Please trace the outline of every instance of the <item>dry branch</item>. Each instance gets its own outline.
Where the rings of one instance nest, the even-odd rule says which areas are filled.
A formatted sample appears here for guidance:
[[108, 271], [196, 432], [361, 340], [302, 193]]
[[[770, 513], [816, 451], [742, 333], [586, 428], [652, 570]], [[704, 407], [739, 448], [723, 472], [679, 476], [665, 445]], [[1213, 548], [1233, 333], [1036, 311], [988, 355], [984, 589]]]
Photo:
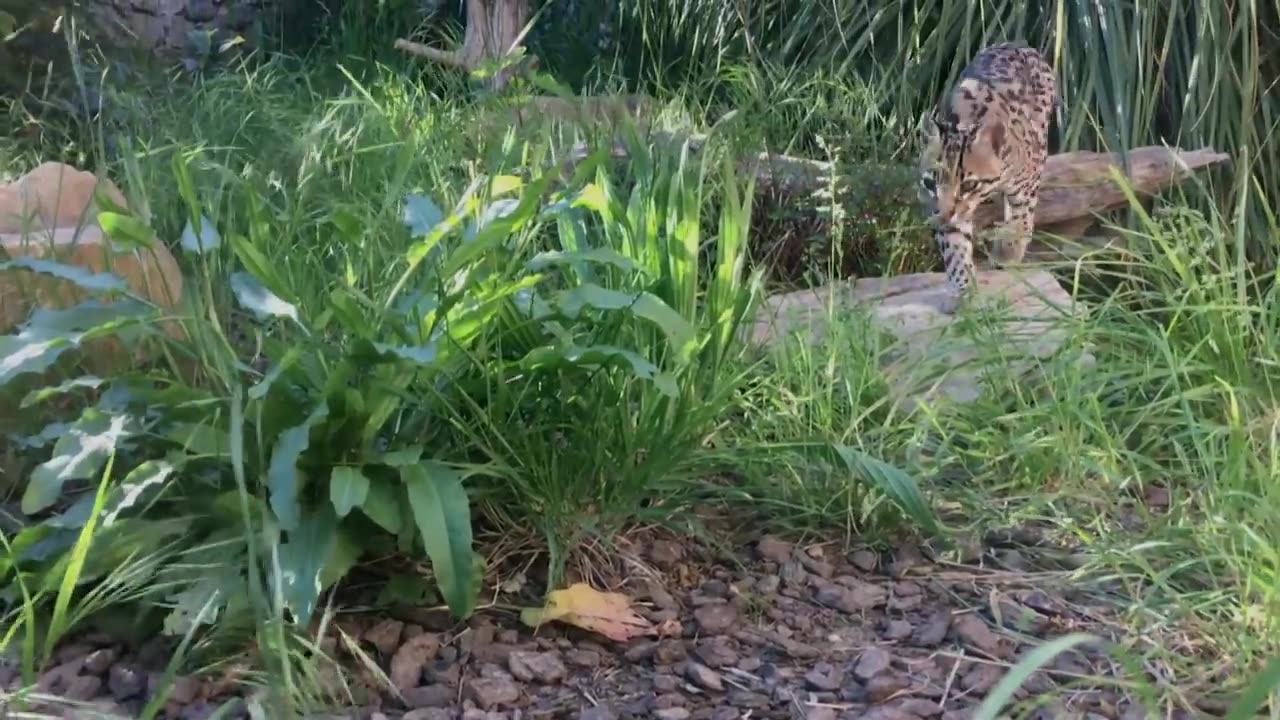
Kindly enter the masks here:
[[[393, 42], [396, 49], [443, 64], [472, 72], [489, 62], [506, 58], [520, 47], [527, 29], [530, 14], [528, 0], [467, 0], [467, 16], [463, 44], [458, 50], [443, 50], [401, 38]], [[489, 88], [501, 89], [520, 68], [511, 66], [500, 68], [488, 81]]]

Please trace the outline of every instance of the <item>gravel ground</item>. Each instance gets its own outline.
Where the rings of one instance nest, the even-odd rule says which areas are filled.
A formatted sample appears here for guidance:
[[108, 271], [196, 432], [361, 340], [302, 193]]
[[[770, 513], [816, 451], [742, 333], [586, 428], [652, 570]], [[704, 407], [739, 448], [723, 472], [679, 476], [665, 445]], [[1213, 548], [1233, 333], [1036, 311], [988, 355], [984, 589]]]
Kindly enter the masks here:
[[[534, 631], [509, 610], [483, 607], [466, 625], [451, 624], [442, 614], [422, 613], [417, 623], [385, 616], [343, 616], [325, 642], [346, 666], [356, 707], [326, 717], [417, 720], [545, 718], [699, 720], [780, 718], [891, 720], [967, 719], [1013, 663], [1045, 640], [1075, 631], [1107, 627], [1104, 609], [1057, 584], [1063, 573], [1031, 571], [1024, 550], [990, 548], [968, 565], [929, 561], [914, 545], [879, 554], [866, 549], [842, 552], [830, 544], [799, 546], [768, 536], [737, 549], [734, 563], [675, 540], [648, 539], [638, 573], [613, 591], [630, 593], [637, 613], [668, 630], [668, 635], [618, 643], [569, 625], [550, 623]], [[133, 649], [100, 635], [77, 638], [59, 649], [55, 663], [40, 679], [39, 691], [91, 704], [96, 711], [135, 718], [159, 684], [169, 647], [158, 639]], [[1023, 703], [1015, 717], [1132, 720], [1201, 716], [1164, 707], [1155, 713], [1131, 703], [1099, 679], [1116, 676], [1101, 651], [1077, 648], [1027, 680], [1014, 696]], [[203, 720], [241, 689], [229, 678], [180, 677], [161, 717]], [[339, 627], [380, 668], [376, 674], [337, 639]], [[16, 669], [0, 665], [0, 686], [16, 687]], [[519, 598], [502, 598], [503, 603], [531, 605], [532, 586]], [[63, 711], [63, 717], [99, 717], [86, 709]], [[242, 704], [223, 717], [249, 717]]]

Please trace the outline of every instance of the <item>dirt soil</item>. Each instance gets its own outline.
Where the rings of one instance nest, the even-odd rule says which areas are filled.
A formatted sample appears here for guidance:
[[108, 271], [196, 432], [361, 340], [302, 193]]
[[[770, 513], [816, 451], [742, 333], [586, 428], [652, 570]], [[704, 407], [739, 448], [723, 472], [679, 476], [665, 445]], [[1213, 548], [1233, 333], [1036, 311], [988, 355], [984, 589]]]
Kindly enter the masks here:
[[[796, 545], [768, 536], [734, 549], [731, 561], [682, 540], [647, 538], [630, 567], [633, 572], [621, 587], [600, 588], [631, 594], [637, 612], [672, 634], [617, 643], [572, 626], [552, 622], [535, 631], [521, 624], [512, 604], [533, 604], [536, 587], [482, 609], [466, 624], [451, 623], [443, 613], [423, 612], [416, 622], [388, 617], [344, 616], [336, 623], [379, 668], [384, 680], [354, 656], [333, 629], [325, 643], [350, 670], [351, 689], [360, 706], [322, 717], [408, 720], [570, 718], [657, 718], [661, 720], [727, 720], [734, 718], [905, 720], [959, 720], [969, 717], [1013, 663], [1048, 639], [1081, 630], [1105, 635], [1110, 621], [1095, 599], [1063, 588], [1064, 573], [1032, 570], [1032, 549], [990, 547], [967, 565], [933, 561], [911, 544], [883, 554], [860, 548], [845, 553], [835, 544]], [[154, 641], [134, 650], [99, 636], [83, 637], [63, 647], [39, 683], [42, 691], [92, 704], [99, 711], [135, 718], [158, 683], [167, 657]], [[1002, 717], [1130, 720], [1202, 717], [1198, 711], [1139, 707], [1114, 689], [1118, 671], [1099, 649], [1078, 646], [1026, 681], [1015, 695], [1021, 706], [1001, 712]], [[160, 717], [202, 720], [242, 688], [227, 678], [181, 677]], [[15, 668], [0, 666], [0, 686], [16, 687]], [[102, 717], [83, 709], [64, 712], [63, 717]], [[241, 701], [232, 718], [250, 717]], [[400, 688], [399, 697], [388, 691], [388, 682]]]

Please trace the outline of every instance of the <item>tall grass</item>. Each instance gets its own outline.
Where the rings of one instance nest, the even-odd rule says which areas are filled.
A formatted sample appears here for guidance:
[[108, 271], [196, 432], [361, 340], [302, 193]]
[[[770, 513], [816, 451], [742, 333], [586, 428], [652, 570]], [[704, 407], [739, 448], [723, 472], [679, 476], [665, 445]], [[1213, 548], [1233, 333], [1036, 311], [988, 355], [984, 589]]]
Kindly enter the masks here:
[[619, 18], [620, 56], [632, 72], [664, 87], [702, 86], [714, 97], [727, 98], [733, 83], [721, 81], [745, 65], [767, 69], [793, 87], [818, 73], [857, 79], [876, 88], [876, 106], [887, 136], [907, 145], [914, 123], [981, 46], [999, 40], [1020, 39], [1042, 49], [1057, 71], [1063, 101], [1054, 129], [1054, 145], [1061, 149], [1103, 149], [1120, 152], [1139, 145], [1165, 143], [1186, 148], [1209, 146], [1234, 155], [1234, 182], [1222, 189], [1229, 206], [1236, 200], [1246, 203], [1250, 255], [1272, 264], [1276, 250], [1268, 238], [1265, 211], [1280, 195], [1280, 96], [1275, 87], [1280, 78], [1280, 1], [1198, 3], [1181, 0], [1159, 3], [999, 0], [925, 2], [918, 0], [800, 2], [789, 0], [743, 3], [732, 0], [644, 0], [626, 5]]

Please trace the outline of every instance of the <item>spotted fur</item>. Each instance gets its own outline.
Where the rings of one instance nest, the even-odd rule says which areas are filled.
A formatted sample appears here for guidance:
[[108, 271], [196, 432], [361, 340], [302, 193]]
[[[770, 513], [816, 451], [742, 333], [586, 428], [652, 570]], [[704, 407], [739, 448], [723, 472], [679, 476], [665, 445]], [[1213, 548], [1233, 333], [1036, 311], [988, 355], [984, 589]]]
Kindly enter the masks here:
[[924, 150], [921, 159], [921, 193], [928, 210], [953, 299], [952, 310], [969, 288], [975, 274], [973, 255], [975, 209], [997, 194], [1003, 195], [1004, 219], [992, 257], [998, 264], [1021, 262], [1030, 240], [1043, 169], [1048, 152], [1048, 126], [1057, 102], [1056, 80], [1052, 69], [1037, 50], [1018, 43], [1001, 43], [982, 49], [962, 72], [957, 82], [923, 120]]

